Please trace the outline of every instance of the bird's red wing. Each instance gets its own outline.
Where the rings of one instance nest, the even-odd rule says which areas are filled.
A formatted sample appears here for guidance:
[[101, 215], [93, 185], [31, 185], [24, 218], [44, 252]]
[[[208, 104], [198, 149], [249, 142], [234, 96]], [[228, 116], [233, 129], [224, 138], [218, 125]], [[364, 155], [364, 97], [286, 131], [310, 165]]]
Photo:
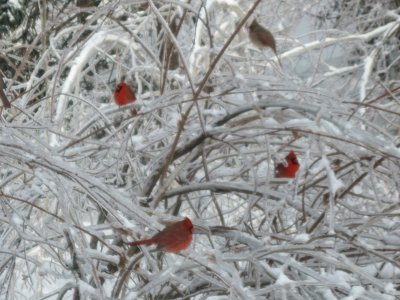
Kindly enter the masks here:
[[192, 233], [185, 228], [181, 222], [178, 223], [174, 223], [168, 226], [162, 231], [155, 236], [154, 235], [154, 239], [158, 240], [158, 249], [163, 251], [170, 252], [178, 252], [187, 248], [191, 244], [192, 240]]
[[285, 177], [284, 174], [287, 167], [282, 163], [280, 163], [276, 165], [275, 172], [275, 176], [276, 178], [280, 178]]
[[158, 244], [157, 249], [162, 251], [175, 253], [185, 249], [189, 247], [193, 239], [192, 234], [179, 234], [181, 235], [176, 235], [172, 237], [170, 237], [166, 240], [162, 239], [161, 238]]
[[276, 44], [274, 38], [273, 39], [272, 35], [266, 35], [268, 36], [263, 36], [262, 35], [261, 40], [263, 44], [268, 46], [271, 47], [274, 52], [276, 52]]

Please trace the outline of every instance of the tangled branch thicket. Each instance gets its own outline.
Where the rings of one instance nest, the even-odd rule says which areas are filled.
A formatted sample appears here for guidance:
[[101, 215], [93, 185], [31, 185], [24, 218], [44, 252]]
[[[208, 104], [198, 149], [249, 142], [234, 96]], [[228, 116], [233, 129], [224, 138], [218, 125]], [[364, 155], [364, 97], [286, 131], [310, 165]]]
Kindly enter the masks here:
[[[400, 63], [400, 9], [395, 1], [329, 1], [329, 6], [319, 1], [181, 1], [144, 1], [78, 1], [78, 6], [70, 1], [30, 2], [23, 22], [16, 29], [14, 24], [0, 42], [1, 49], [0, 66], [12, 107], [1, 111], [0, 144], [0, 283], [0, 297], [7, 299], [203, 299], [213, 296], [217, 299], [343, 299], [400, 299], [400, 185]], [[190, 249], [178, 254], [168, 254], [126, 246], [129, 241], [150, 236], [162, 228], [164, 222], [181, 220], [184, 215], [190, 217], [195, 225], [196, 233]], [[281, 68], [272, 51], [259, 49], [249, 43], [246, 27], [254, 17], [275, 34]], [[297, 154], [301, 167], [294, 180], [274, 179], [274, 164], [283, 160], [291, 149]], [[118, 108], [113, 101], [113, 88], [123, 79], [133, 85], [138, 99], [135, 104]], [[139, 114], [133, 117], [128, 113], [134, 106]]]

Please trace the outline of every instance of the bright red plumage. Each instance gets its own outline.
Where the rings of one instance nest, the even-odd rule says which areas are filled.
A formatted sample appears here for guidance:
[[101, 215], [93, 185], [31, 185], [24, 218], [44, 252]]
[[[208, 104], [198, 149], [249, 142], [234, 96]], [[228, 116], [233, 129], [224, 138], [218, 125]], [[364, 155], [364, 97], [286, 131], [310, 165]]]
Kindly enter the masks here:
[[141, 240], [130, 243], [131, 246], [147, 245], [156, 244], [158, 250], [166, 252], [176, 253], [181, 251], [189, 247], [192, 241], [193, 237], [193, 224], [189, 218], [186, 218], [182, 221], [176, 222], [168, 225], [161, 231], [152, 237], [151, 239]]
[[136, 99], [135, 95], [133, 91], [125, 82], [121, 82], [116, 86], [114, 94], [114, 98], [115, 102], [118, 106], [122, 106], [131, 103], [133, 103]]
[[284, 163], [279, 163], [276, 165], [275, 172], [275, 177], [278, 178], [294, 178], [300, 166], [299, 162], [298, 162], [296, 154], [292, 151], [290, 151], [288, 155], [286, 157], [286, 164]]
[[[114, 99], [115, 103], [119, 106], [123, 106], [136, 101], [136, 97], [134, 91], [131, 87], [124, 82], [120, 82], [116, 87], [114, 93]], [[135, 109], [132, 109], [132, 114], [136, 116], [137, 112]]]

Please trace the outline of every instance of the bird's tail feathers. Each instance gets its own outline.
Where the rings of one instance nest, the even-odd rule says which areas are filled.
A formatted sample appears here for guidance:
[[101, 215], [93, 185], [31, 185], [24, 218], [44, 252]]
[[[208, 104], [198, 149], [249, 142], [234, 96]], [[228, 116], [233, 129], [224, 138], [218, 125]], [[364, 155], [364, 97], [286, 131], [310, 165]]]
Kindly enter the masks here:
[[157, 242], [153, 239], [148, 239], [146, 240], [141, 240], [130, 243], [131, 246], [149, 245], [154, 244]]

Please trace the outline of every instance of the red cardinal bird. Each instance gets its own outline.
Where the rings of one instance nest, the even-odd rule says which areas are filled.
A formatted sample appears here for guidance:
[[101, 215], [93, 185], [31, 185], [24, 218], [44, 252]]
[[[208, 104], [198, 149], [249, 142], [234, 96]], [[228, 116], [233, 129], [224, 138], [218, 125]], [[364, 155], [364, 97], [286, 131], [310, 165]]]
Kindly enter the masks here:
[[300, 166], [299, 161], [298, 163], [297, 157], [294, 151], [290, 151], [288, 155], [286, 157], [286, 164], [284, 163], [279, 163], [276, 165], [275, 172], [275, 177], [278, 178], [294, 178]]
[[161, 231], [155, 235], [151, 238], [146, 240], [141, 240], [130, 243], [131, 246], [148, 245], [157, 244], [157, 249], [166, 252], [176, 253], [189, 247], [192, 241], [193, 225], [190, 219], [186, 217], [183, 221], [176, 222], [168, 225]]
[[252, 42], [258, 47], [270, 47], [274, 52], [276, 55], [276, 44], [275, 39], [271, 32], [262, 26], [255, 20], [253, 20], [253, 21], [249, 27], [249, 37]]
[[[133, 90], [124, 82], [120, 82], [116, 87], [114, 93], [114, 99], [115, 103], [119, 106], [123, 106], [136, 101], [136, 97]], [[131, 111], [132, 115], [136, 115], [137, 113], [136, 109], [132, 109]]]
[[258, 47], [261, 48], [270, 47], [274, 52], [280, 65], [282, 66], [282, 65], [276, 51], [276, 42], [274, 37], [271, 32], [262, 26], [255, 20], [253, 20], [253, 21], [249, 27], [249, 37], [252, 43]]

